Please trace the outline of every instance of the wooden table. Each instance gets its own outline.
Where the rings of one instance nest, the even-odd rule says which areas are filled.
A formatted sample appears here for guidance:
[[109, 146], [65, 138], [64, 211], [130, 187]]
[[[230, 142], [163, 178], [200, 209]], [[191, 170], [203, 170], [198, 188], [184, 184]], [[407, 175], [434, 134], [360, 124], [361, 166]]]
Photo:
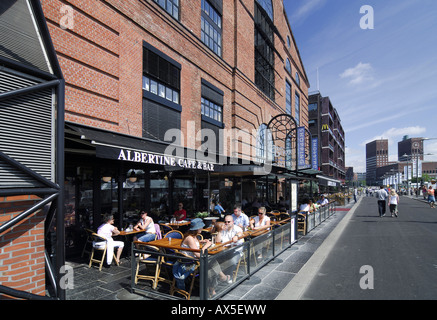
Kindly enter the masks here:
[[182, 226], [187, 226], [191, 224], [191, 222], [189, 221], [179, 221], [181, 222], [171, 223], [160, 223], [160, 225], [167, 226], [168, 226], [174, 229], [177, 229]]
[[[171, 241], [169, 240], [170, 238], [164, 238], [162, 239], [161, 239], [145, 243], [145, 244], [158, 247], [159, 248], [164, 248], [176, 250], [181, 251], [186, 251], [199, 252], [202, 250], [200, 249], [193, 249], [181, 246], [183, 239], [179, 239], [171, 238]], [[231, 242], [227, 242], [222, 244], [217, 244], [213, 247], [212, 248], [208, 248], [208, 254], [214, 255], [228, 248], [228, 247], [225, 246]]]
[[121, 230], [119, 235], [126, 236], [135, 234], [143, 232], [145, 232], [145, 230], [133, 230], [129, 231], [123, 230], [122, 232]]

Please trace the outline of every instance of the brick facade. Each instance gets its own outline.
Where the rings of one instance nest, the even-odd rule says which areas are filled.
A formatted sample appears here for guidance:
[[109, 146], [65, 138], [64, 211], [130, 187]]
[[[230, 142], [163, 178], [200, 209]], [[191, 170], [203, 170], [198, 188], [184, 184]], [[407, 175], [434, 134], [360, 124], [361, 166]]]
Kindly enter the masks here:
[[[44, 221], [45, 215], [42, 211], [38, 211], [9, 230], [0, 235], [0, 284], [18, 290], [26, 291], [38, 295], [45, 295], [45, 273], [44, 250]], [[20, 213], [31, 207], [39, 198], [26, 195], [27, 196], [0, 197], [0, 225], [12, 219]]]
[[[295, 116], [294, 99], [295, 91], [300, 95], [300, 124], [308, 127], [308, 81], [281, 1], [273, 0], [274, 22], [278, 32], [274, 35], [275, 55], [275, 102], [267, 97], [255, 84], [254, 51], [254, 0], [223, 1], [222, 57], [217, 56], [201, 40], [201, 21], [200, 0], [180, 1], [180, 20], [175, 20], [153, 0], [41, 0], [48, 27], [66, 83], [65, 94], [65, 120], [111, 131], [142, 137], [142, 110], [143, 40], [147, 43], [181, 64], [180, 94], [182, 110], [181, 117], [181, 129], [185, 137], [184, 146], [198, 148], [201, 141], [194, 142], [187, 132], [195, 132], [201, 128], [201, 78], [223, 91], [223, 123], [226, 129], [245, 129], [254, 142], [253, 134], [263, 123], [267, 124], [272, 117], [285, 112], [285, 80], [292, 84], [292, 115]], [[0, 236], [0, 284], [40, 295], [45, 294], [44, 231], [44, 214], [40, 211]], [[0, 197], [0, 223], [4, 223], [31, 206], [37, 199], [32, 196]], [[287, 56], [291, 62], [291, 74], [284, 69]], [[300, 85], [295, 80], [295, 73], [299, 73]], [[224, 150], [226, 155], [233, 156], [229, 148]], [[246, 158], [247, 154], [239, 152], [237, 157]], [[287, 37], [292, 41], [289, 49], [287, 42]]]
[[[222, 57], [218, 56], [201, 42], [200, 9], [200, 0], [181, 2], [179, 22], [152, 0], [134, 1], [77, 1], [42, 0], [42, 4], [56, 51], [66, 80], [66, 120], [126, 134], [142, 136], [142, 42], [145, 41], [182, 65], [181, 76], [181, 129], [185, 137], [184, 146], [199, 147], [200, 142], [193, 146], [186, 135], [188, 122], [195, 125], [196, 133], [201, 127], [200, 101], [202, 77], [224, 92], [223, 121], [226, 129], [234, 128], [248, 131], [255, 130], [263, 123], [268, 123], [273, 116], [285, 112], [285, 80], [292, 84], [292, 112], [294, 117], [294, 91], [300, 94], [301, 125], [308, 126], [307, 102], [308, 82], [284, 10], [282, 1], [273, 1], [274, 21], [279, 34], [275, 34], [275, 74], [276, 98], [273, 102], [257, 88], [254, 81], [254, 0], [238, 1], [223, 1]], [[62, 29], [60, 23], [66, 11], [61, 9], [67, 5], [73, 19], [72, 28]], [[292, 71], [289, 75], [284, 67], [287, 56], [291, 62]], [[294, 78], [297, 71], [301, 80], [299, 87]], [[287, 44], [287, 36], [291, 39], [290, 50]], [[230, 156], [230, 150], [224, 150]]]

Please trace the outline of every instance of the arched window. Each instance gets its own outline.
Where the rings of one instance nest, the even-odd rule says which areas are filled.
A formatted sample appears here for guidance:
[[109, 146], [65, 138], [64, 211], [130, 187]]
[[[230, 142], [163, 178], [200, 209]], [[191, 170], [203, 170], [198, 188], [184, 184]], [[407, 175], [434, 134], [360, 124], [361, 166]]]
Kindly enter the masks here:
[[291, 77], [291, 71], [292, 73], [291, 68], [291, 64], [289, 59], [287, 58], [286, 57], [286, 62], [285, 67], [287, 71], [290, 75]]
[[274, 157], [274, 149], [273, 138], [271, 133], [268, 129], [266, 124], [261, 124], [259, 128], [257, 133], [256, 144], [256, 157], [259, 162], [265, 162], [266, 160], [273, 161]]

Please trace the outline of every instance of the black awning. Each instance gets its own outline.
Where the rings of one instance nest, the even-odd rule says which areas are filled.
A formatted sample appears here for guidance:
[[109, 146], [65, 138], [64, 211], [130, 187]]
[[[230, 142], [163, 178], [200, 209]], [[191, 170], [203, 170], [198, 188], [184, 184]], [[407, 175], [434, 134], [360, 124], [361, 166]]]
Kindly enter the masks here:
[[219, 167], [214, 158], [207, 158], [202, 156], [202, 152], [195, 152], [198, 150], [189, 149], [166, 142], [158, 141], [117, 133], [110, 131], [86, 126], [78, 124], [66, 123], [66, 129], [73, 131], [80, 136], [81, 140], [88, 142], [95, 148], [96, 157], [101, 158], [139, 163], [178, 167], [185, 169], [195, 169], [207, 171], [220, 171]]

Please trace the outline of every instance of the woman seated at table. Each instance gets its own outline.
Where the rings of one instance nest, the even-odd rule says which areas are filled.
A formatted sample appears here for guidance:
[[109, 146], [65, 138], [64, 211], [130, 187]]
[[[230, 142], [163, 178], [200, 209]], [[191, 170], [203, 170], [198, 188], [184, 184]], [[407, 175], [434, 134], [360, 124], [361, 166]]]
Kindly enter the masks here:
[[[198, 240], [197, 235], [201, 233], [202, 229], [205, 225], [200, 217], [191, 221], [191, 225], [184, 238], [181, 244], [182, 247], [193, 249], [200, 249], [200, 244], [203, 244], [202, 251], [211, 247], [212, 243], [210, 240]], [[194, 264], [180, 263], [178, 260], [173, 267], [173, 274], [176, 280], [176, 287], [185, 291], [185, 280], [195, 269], [196, 265]], [[230, 276], [225, 275], [222, 271], [219, 264], [216, 262], [211, 264], [208, 273], [209, 292], [211, 296], [216, 293], [214, 289], [217, 281], [217, 276], [219, 276], [220, 280], [230, 282]], [[183, 253], [196, 259], [200, 258], [200, 252], [186, 251], [182, 251]]]
[[308, 202], [308, 206], [309, 204], [310, 210], [308, 211], [312, 212], [316, 211], [318, 209], [319, 205], [316, 203], [314, 203], [313, 199], [309, 199]]
[[134, 241], [149, 242], [155, 240], [156, 234], [156, 232], [153, 219], [150, 216], [149, 218], [147, 212], [143, 211], [141, 213], [141, 218], [138, 223], [134, 226], [134, 230], [138, 231], [141, 230], [145, 231], [141, 233], [134, 237]]
[[102, 237], [106, 239], [106, 242], [98, 242], [94, 244], [98, 248], [103, 248], [106, 244], [107, 248], [106, 261], [105, 267], [109, 268], [112, 263], [113, 257], [114, 248], [118, 248], [116, 256], [116, 263], [120, 265], [120, 259], [122, 251], [124, 247], [124, 242], [118, 241], [113, 240], [112, 236], [116, 236], [120, 234], [118, 228], [113, 226], [114, 222], [114, 218], [112, 214], [107, 214], [104, 218], [104, 223], [98, 227], [97, 234]]
[[300, 205], [299, 209], [299, 213], [304, 214], [309, 214], [307, 213], [312, 212], [311, 207], [309, 203], [309, 201], [308, 199], [304, 199], [303, 203]]
[[266, 208], [264, 207], [260, 207], [258, 210], [258, 216], [250, 220], [250, 227], [253, 229], [259, 229], [268, 226], [270, 226], [270, 219], [267, 215], [266, 217]]

